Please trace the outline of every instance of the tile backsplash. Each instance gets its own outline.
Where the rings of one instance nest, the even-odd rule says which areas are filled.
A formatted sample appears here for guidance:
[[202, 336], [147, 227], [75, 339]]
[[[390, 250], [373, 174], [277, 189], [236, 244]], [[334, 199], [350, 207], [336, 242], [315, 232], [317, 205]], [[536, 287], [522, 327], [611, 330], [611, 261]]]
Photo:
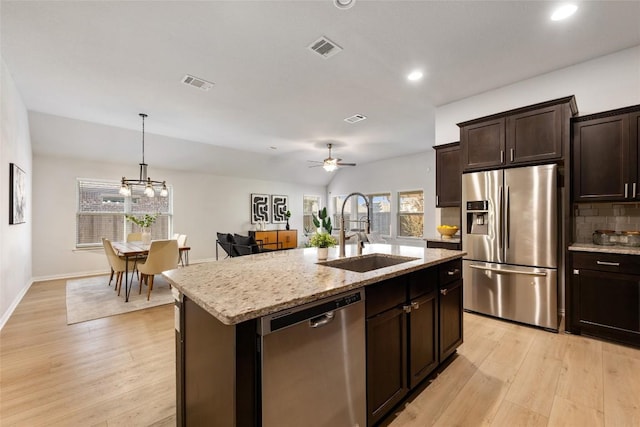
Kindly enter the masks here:
[[613, 203], [597, 203], [589, 204], [582, 203], [573, 205], [574, 211], [575, 226], [574, 233], [574, 242], [579, 243], [592, 243], [592, 234], [595, 230], [604, 229], [619, 231], [631, 231], [640, 230], [640, 204], [633, 203], [629, 204]]
[[460, 227], [460, 207], [450, 207], [448, 208], [441, 208], [441, 225], [455, 225]]

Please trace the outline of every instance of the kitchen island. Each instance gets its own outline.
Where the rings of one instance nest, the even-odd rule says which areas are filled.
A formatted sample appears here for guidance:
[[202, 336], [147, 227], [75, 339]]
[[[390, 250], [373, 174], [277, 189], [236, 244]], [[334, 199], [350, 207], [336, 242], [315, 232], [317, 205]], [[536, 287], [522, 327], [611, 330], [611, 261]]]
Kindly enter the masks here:
[[[382, 254], [393, 257], [409, 257], [408, 262], [358, 273], [317, 263], [315, 248], [266, 253], [195, 265], [163, 274], [176, 287], [177, 415], [178, 425], [197, 425], [201, 423], [224, 426], [260, 426], [267, 397], [263, 396], [264, 336], [260, 335], [261, 318], [327, 299], [345, 296], [348, 302], [360, 290], [364, 289], [362, 300], [366, 303], [358, 322], [363, 326], [360, 332], [352, 333], [355, 341], [366, 342], [366, 352], [359, 363], [367, 377], [367, 424], [374, 424], [407, 395], [410, 389], [449, 356], [462, 341], [462, 288], [460, 261], [465, 252], [404, 246], [375, 244], [366, 246], [364, 254]], [[421, 351], [429, 359], [428, 368], [415, 366]], [[295, 424], [286, 412], [282, 412], [280, 425]], [[283, 401], [306, 391], [288, 390], [289, 396], [282, 395]], [[330, 250], [329, 260], [337, 258], [337, 247]], [[347, 248], [347, 257], [355, 254], [355, 248]], [[298, 386], [312, 388], [316, 385], [302, 382]], [[393, 371], [395, 361], [402, 372]], [[270, 392], [268, 399], [279, 399]], [[320, 417], [313, 417], [321, 425]]]

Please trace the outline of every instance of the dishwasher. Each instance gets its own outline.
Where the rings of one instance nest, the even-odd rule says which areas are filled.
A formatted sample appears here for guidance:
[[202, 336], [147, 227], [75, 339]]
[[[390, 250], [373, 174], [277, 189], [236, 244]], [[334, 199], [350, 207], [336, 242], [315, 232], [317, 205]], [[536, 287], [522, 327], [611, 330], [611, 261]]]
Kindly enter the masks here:
[[319, 426], [366, 427], [366, 364], [364, 291], [359, 289], [275, 313], [261, 318], [258, 325], [261, 344], [261, 410], [263, 427], [303, 426], [308, 427]]

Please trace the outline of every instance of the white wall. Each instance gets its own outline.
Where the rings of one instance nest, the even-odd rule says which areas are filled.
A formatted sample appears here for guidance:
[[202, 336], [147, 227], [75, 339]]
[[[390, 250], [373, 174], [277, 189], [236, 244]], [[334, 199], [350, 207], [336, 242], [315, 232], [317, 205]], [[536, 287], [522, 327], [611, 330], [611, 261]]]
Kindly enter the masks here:
[[633, 105], [640, 104], [640, 45], [628, 49], [523, 81], [491, 91], [438, 107], [436, 111], [435, 142], [439, 145], [459, 140], [459, 129], [457, 123], [516, 108], [575, 94], [579, 115], [584, 115]]
[[[250, 218], [250, 193], [256, 193], [288, 195], [292, 216], [290, 220], [291, 228], [298, 230], [299, 241], [303, 241], [302, 224], [302, 194], [325, 194], [325, 186], [314, 186], [228, 177], [155, 168], [149, 164], [149, 175], [156, 179], [166, 180], [173, 188], [174, 216], [174, 232], [187, 234], [191, 261], [215, 259], [216, 231], [245, 234], [251, 229]], [[136, 169], [137, 158], [133, 158], [126, 164], [91, 162], [79, 159], [37, 155], [34, 158], [34, 177], [33, 190], [34, 196], [33, 229], [34, 233], [33, 274], [35, 279], [70, 276], [109, 270], [103, 250], [75, 250], [76, 178], [93, 178], [117, 181], [122, 175]]]
[[[328, 186], [328, 198], [337, 195], [346, 195], [352, 192], [360, 192], [366, 194], [381, 192], [390, 192], [392, 197], [391, 210], [392, 218], [397, 218], [397, 191], [424, 190], [425, 209], [424, 232], [425, 236], [435, 235], [435, 151], [431, 148], [433, 135], [425, 135], [425, 147], [429, 147], [426, 151], [414, 154], [361, 165], [353, 168], [341, 168]], [[392, 237], [397, 236], [397, 221], [392, 219]], [[412, 242], [423, 246], [425, 242], [421, 240]]]
[[[31, 283], [32, 273], [32, 185], [33, 168], [27, 111], [10, 73], [4, 62], [0, 58], [0, 129], [0, 284], [0, 328], [4, 325]], [[25, 172], [27, 193], [26, 222], [22, 224], [9, 225], [9, 163], [15, 163]]]

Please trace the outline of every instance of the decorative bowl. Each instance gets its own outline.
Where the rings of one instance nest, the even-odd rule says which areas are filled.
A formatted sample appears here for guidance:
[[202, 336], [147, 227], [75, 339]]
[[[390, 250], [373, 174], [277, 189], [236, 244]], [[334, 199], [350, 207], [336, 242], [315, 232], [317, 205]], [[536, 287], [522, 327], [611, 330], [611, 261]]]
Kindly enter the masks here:
[[457, 226], [441, 225], [437, 227], [438, 234], [439, 233], [440, 234], [442, 239], [451, 239], [453, 235], [455, 235], [459, 229]]

